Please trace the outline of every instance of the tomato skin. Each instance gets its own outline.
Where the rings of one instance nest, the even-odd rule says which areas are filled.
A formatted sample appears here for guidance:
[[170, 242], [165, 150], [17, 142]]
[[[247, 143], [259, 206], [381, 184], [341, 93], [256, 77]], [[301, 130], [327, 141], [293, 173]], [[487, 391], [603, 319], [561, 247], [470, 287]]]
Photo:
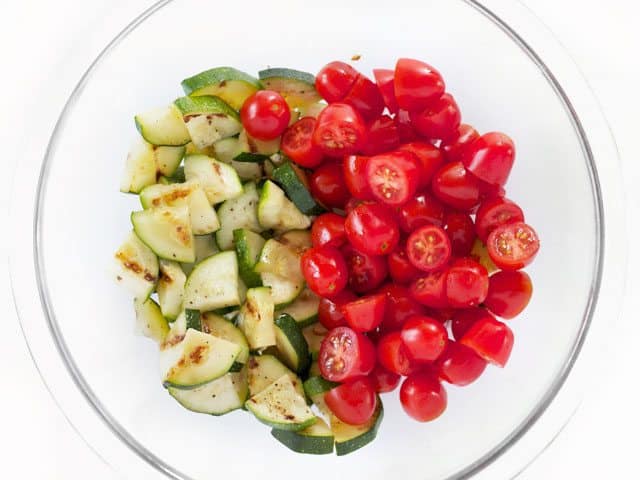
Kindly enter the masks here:
[[375, 198], [383, 203], [394, 206], [402, 205], [416, 193], [420, 176], [419, 161], [414, 154], [404, 151], [396, 151], [374, 156], [369, 159], [366, 172], [367, 181]]
[[417, 370], [417, 367], [411, 359], [402, 340], [401, 333], [396, 331], [387, 334], [380, 338], [377, 344], [377, 353], [378, 363], [387, 370], [398, 375], [406, 376]]
[[416, 316], [409, 319], [402, 328], [401, 335], [402, 341], [411, 358], [416, 361], [421, 362], [431, 362], [437, 359], [445, 349], [448, 342], [448, 333], [444, 326], [438, 321], [427, 316]]
[[449, 305], [446, 293], [446, 270], [432, 272], [422, 276], [413, 281], [409, 288], [411, 296], [423, 305], [436, 309], [447, 308]]
[[386, 206], [378, 204], [370, 204], [362, 203], [355, 208], [347, 215], [345, 223], [345, 229], [348, 240], [355, 248], [365, 253], [372, 255], [384, 255], [388, 254], [394, 250], [398, 244], [399, 240], [399, 229], [396, 221], [392, 213]]
[[462, 257], [470, 255], [476, 237], [475, 226], [473, 221], [468, 214], [460, 212], [448, 212], [445, 216], [445, 224], [444, 228], [451, 242], [453, 256]]
[[301, 262], [301, 268], [308, 286], [315, 293], [320, 296], [333, 297], [342, 291], [346, 285], [348, 280], [348, 274], [347, 265], [341, 253], [337, 248], [326, 247], [313, 247], [309, 249], [302, 255]]
[[478, 237], [485, 243], [489, 235], [498, 226], [510, 223], [524, 222], [524, 214], [521, 208], [515, 203], [505, 198], [496, 197], [482, 202], [476, 214], [476, 224], [475, 226]]
[[402, 377], [398, 374], [388, 370], [377, 364], [369, 378], [371, 379], [375, 389], [378, 393], [387, 393], [395, 390], [400, 383]]
[[349, 198], [349, 192], [345, 183], [344, 179], [342, 166], [333, 162], [328, 162], [317, 168], [312, 174], [309, 179], [309, 184], [312, 196], [325, 206], [331, 208], [343, 208]]
[[484, 301], [488, 293], [489, 283], [488, 272], [484, 267], [474, 260], [467, 258], [462, 258], [455, 261], [448, 270], [446, 280], [446, 293], [449, 305], [455, 308], [464, 308], [476, 306]]
[[360, 200], [374, 200], [374, 197], [366, 177], [366, 167], [370, 157], [354, 155], [350, 155], [344, 158], [343, 169], [344, 178], [348, 189], [352, 196]]
[[447, 162], [454, 162], [461, 161], [471, 144], [480, 137], [479, 133], [471, 126], [466, 124], [461, 124], [457, 129], [456, 133], [451, 137], [444, 140], [440, 147]]
[[363, 154], [368, 156], [375, 155], [391, 151], [397, 148], [400, 144], [400, 138], [396, 124], [390, 116], [386, 115], [381, 115], [367, 125], [366, 140], [361, 149]]
[[529, 276], [526, 272], [518, 271], [501, 271], [496, 273], [489, 278], [489, 289], [485, 304], [488, 309], [496, 315], [506, 319], [511, 319], [515, 317], [525, 309], [529, 302], [533, 292], [533, 288], [531, 280]]
[[342, 382], [360, 377], [367, 376], [375, 368], [376, 356], [376, 350], [373, 344], [365, 335], [358, 333], [347, 327], [337, 327], [329, 332], [321, 344], [318, 361], [322, 376], [329, 381]]
[[478, 355], [486, 361], [499, 367], [504, 367], [508, 361], [513, 347], [514, 339], [513, 331], [504, 323], [492, 318], [483, 318], [472, 325], [462, 338], [460, 343], [470, 348]]
[[358, 71], [351, 66], [343, 62], [335, 61], [324, 66], [316, 76], [315, 87], [319, 94], [329, 103], [334, 103], [339, 101], [346, 97], [349, 92], [360, 75]]
[[445, 94], [437, 100], [431, 103], [426, 109], [419, 112], [411, 112], [411, 119], [417, 132], [424, 137], [431, 139], [445, 139], [454, 138], [461, 121], [461, 114], [458, 106], [453, 97], [449, 94]]
[[312, 138], [313, 142], [320, 150], [325, 155], [334, 158], [341, 158], [347, 155], [353, 154], [360, 150], [365, 140], [366, 134], [365, 122], [361, 116], [352, 106], [342, 103], [334, 103], [329, 105], [319, 114], [313, 134]]
[[471, 349], [457, 342], [449, 342], [446, 349], [436, 361], [435, 367], [441, 380], [457, 386], [466, 386], [472, 383], [480, 377], [487, 366], [487, 362], [482, 359]]
[[403, 408], [408, 415], [419, 422], [428, 422], [436, 419], [445, 411], [447, 404], [447, 396], [446, 391], [440, 382], [430, 373], [415, 373], [404, 380], [400, 392], [400, 398]]
[[426, 314], [426, 309], [411, 297], [407, 288], [398, 284], [387, 283], [377, 290], [378, 293], [383, 293], [387, 295], [386, 314], [380, 329], [387, 332], [401, 329], [407, 320], [414, 316]]
[[434, 195], [445, 204], [457, 209], [465, 211], [469, 211], [479, 203], [480, 197], [480, 186], [478, 180], [472, 175], [467, 172], [464, 166], [461, 162], [446, 163], [434, 176], [432, 182], [432, 190]]
[[401, 244], [387, 257], [387, 261], [389, 273], [393, 281], [400, 284], [406, 284], [412, 281], [422, 273], [411, 264], [406, 254], [406, 250], [405, 245]]
[[307, 168], [314, 168], [321, 164], [323, 159], [323, 155], [320, 149], [313, 143], [312, 138], [316, 123], [316, 119], [312, 117], [303, 117], [285, 130], [281, 142], [281, 148], [282, 152], [300, 166]]
[[342, 305], [341, 310], [349, 326], [356, 332], [368, 332], [377, 328], [381, 323], [384, 318], [387, 298], [385, 294], [376, 294], [362, 297]]
[[480, 197], [482, 201], [489, 200], [497, 198], [505, 198], [506, 192], [503, 186], [488, 183], [478, 179], [480, 186]]
[[445, 266], [451, 257], [451, 244], [445, 231], [440, 227], [433, 225], [426, 225], [414, 231], [407, 239], [407, 255], [411, 263], [417, 268], [422, 271], [429, 272], [437, 270]]
[[341, 306], [358, 298], [354, 293], [349, 290], [344, 289], [332, 298], [321, 297], [318, 309], [318, 321], [329, 330], [341, 326], [346, 326], [347, 322], [341, 310]]
[[515, 147], [513, 141], [507, 135], [497, 132], [491, 132], [483, 135], [472, 143], [463, 156], [462, 160], [465, 166], [474, 176], [487, 183], [502, 186], [506, 184], [514, 162], [515, 156]]
[[385, 69], [374, 69], [373, 72], [376, 83], [386, 106], [391, 113], [397, 113], [398, 109], [398, 105], [395, 97], [394, 84], [394, 77], [395, 73], [393, 70]]
[[347, 267], [349, 272], [349, 285], [352, 290], [358, 293], [366, 293], [378, 287], [384, 280], [387, 275], [387, 265], [384, 257], [372, 255], [360, 251], [348, 243], [341, 249], [347, 263]]
[[367, 378], [358, 378], [346, 382], [332, 389], [325, 393], [324, 399], [328, 407], [335, 416], [342, 421], [350, 425], [361, 425], [367, 423], [372, 417], [375, 412], [377, 405], [377, 398], [375, 389], [371, 380]]
[[540, 247], [540, 243], [536, 232], [532, 227], [522, 222], [516, 222], [499, 226], [490, 233], [487, 242], [487, 247], [489, 255], [494, 264], [503, 270], [518, 270], [530, 264], [536, 256]]
[[365, 120], [371, 120], [381, 115], [385, 106], [383, 98], [376, 84], [365, 76], [360, 74], [357, 78], [348, 94], [342, 101], [350, 105], [360, 113]]
[[428, 64], [417, 60], [405, 58], [402, 58], [397, 61], [395, 70], [394, 83], [394, 89], [395, 95], [399, 108], [409, 111], [415, 111], [424, 110], [443, 95], [445, 91], [445, 84], [443, 79], [439, 72]]
[[444, 158], [441, 151], [431, 143], [415, 141], [413, 142], [405, 143], [399, 147], [399, 150], [413, 153], [417, 158], [421, 166], [421, 172], [419, 186], [422, 188], [426, 188], [430, 186], [432, 178], [439, 169], [444, 163]]
[[345, 218], [335, 213], [324, 213], [316, 218], [312, 224], [311, 231], [312, 244], [316, 247], [322, 246], [339, 247], [343, 245], [347, 240], [344, 226]]
[[470, 308], [457, 310], [453, 316], [451, 326], [454, 339], [459, 341], [470, 328], [481, 319], [487, 318], [495, 320], [495, 317], [488, 311], [484, 308], [478, 307], [474, 307]]
[[398, 110], [398, 111], [394, 118], [397, 127], [401, 142], [412, 142], [418, 139], [418, 135], [413, 126], [411, 122], [410, 115], [409, 111], [403, 110]]
[[400, 227], [405, 233], [410, 233], [419, 228], [426, 225], [435, 225], [440, 227], [444, 226], [445, 210], [441, 203], [429, 194], [425, 193], [420, 193], [400, 207], [398, 214]]
[[291, 116], [290, 110], [284, 98], [278, 92], [267, 90], [261, 90], [256, 92], [246, 99], [241, 109], [240, 114], [241, 121], [248, 134], [257, 139], [262, 140], [270, 140], [279, 137], [285, 130], [289, 124]]

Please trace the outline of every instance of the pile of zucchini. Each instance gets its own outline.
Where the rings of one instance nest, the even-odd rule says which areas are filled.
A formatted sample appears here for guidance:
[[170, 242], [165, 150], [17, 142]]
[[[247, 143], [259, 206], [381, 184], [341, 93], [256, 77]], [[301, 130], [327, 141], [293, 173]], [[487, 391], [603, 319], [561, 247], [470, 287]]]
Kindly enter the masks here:
[[306, 287], [300, 267], [300, 256], [311, 244], [309, 229], [313, 217], [324, 210], [309, 193], [305, 174], [279, 152], [280, 140], [263, 142], [250, 138], [240, 124], [238, 111], [247, 96], [264, 87], [281, 92], [292, 109], [292, 122], [301, 116], [317, 115], [324, 106], [314, 87], [313, 75], [283, 68], [261, 71], [258, 79], [230, 67], [220, 67], [202, 73], [181, 82], [186, 95], [170, 105], [135, 116], [135, 123], [140, 135], [128, 154], [121, 191], [138, 195], [142, 207], [131, 214], [132, 230], [116, 253], [116, 280], [132, 293], [138, 329], [159, 344], [162, 385], [179, 404], [194, 412], [219, 416], [241, 408], [252, 413], [259, 421], [271, 427], [273, 437], [296, 453], [346, 455], [374, 440], [382, 415], [382, 406], [368, 425], [352, 426], [339, 421], [324, 404], [324, 393], [336, 385], [321, 378], [316, 359], [326, 331], [317, 321], [319, 298]]

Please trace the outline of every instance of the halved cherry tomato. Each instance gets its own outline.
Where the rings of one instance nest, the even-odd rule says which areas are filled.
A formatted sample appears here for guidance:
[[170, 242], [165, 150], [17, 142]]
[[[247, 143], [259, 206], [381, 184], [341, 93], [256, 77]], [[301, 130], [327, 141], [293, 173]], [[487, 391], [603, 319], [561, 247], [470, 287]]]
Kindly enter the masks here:
[[517, 270], [526, 266], [532, 262], [538, 252], [540, 244], [537, 234], [532, 227], [522, 222], [518, 222], [499, 226], [491, 232], [487, 240], [487, 246], [489, 254], [494, 263], [500, 268], [504, 270]]
[[401, 58], [397, 62], [395, 70], [394, 83], [394, 90], [399, 108], [409, 111], [416, 111], [423, 110], [443, 95], [445, 91], [445, 84], [443, 79], [439, 72], [431, 66], [423, 62], [417, 60], [405, 58]]
[[388, 283], [378, 289], [378, 293], [383, 293], [387, 295], [387, 301], [385, 318], [382, 324], [381, 329], [386, 332], [401, 329], [407, 320], [412, 317], [418, 315], [423, 315], [427, 312], [424, 307], [411, 297], [407, 288], [400, 285]]
[[375, 294], [362, 297], [347, 303], [343, 304], [341, 308], [348, 325], [354, 330], [360, 332], [368, 332], [378, 327], [384, 319], [385, 312], [385, 308], [387, 300], [386, 295], [382, 294]]
[[362, 153], [366, 155], [375, 155], [391, 151], [397, 148], [400, 144], [400, 139], [397, 126], [393, 119], [387, 115], [382, 115], [377, 118], [367, 125], [366, 140], [362, 147]]
[[337, 248], [326, 247], [314, 247], [306, 250], [301, 259], [301, 268], [308, 287], [318, 295], [322, 296], [331, 297], [336, 295], [342, 291], [346, 285], [348, 280], [348, 274], [347, 265], [341, 253]]
[[451, 327], [454, 339], [461, 340], [465, 333], [476, 323], [480, 320], [487, 318], [495, 320], [495, 317], [490, 312], [483, 308], [477, 307], [472, 308], [457, 310], [453, 316]]
[[375, 366], [376, 358], [376, 350], [373, 344], [365, 335], [358, 333], [347, 327], [338, 327], [328, 332], [320, 347], [318, 362], [322, 376], [329, 381], [341, 382], [369, 375]]
[[343, 62], [335, 61], [324, 66], [316, 76], [315, 87], [318, 92], [327, 102], [332, 103], [342, 100], [349, 92], [360, 75], [358, 71], [351, 66]]
[[407, 254], [409, 259], [414, 266], [419, 269], [426, 272], [434, 271], [444, 267], [451, 257], [451, 244], [448, 237], [442, 228], [434, 225], [428, 225], [418, 229], [411, 234], [407, 241]]
[[424, 110], [411, 112], [411, 119], [417, 132], [424, 137], [431, 139], [449, 139], [455, 137], [461, 121], [461, 114], [458, 106], [453, 97], [449, 94], [445, 94], [437, 100], [433, 102]]
[[313, 223], [311, 229], [311, 235], [313, 246], [324, 246], [339, 247], [343, 245], [347, 240], [344, 226], [345, 218], [335, 213], [324, 213], [316, 218]]
[[446, 161], [453, 162], [462, 161], [464, 155], [469, 147], [480, 135], [472, 126], [465, 124], [461, 124], [458, 128], [456, 134], [450, 138], [443, 140], [440, 148], [443, 151]]
[[384, 203], [394, 206], [398, 206], [408, 201], [416, 192], [421, 174], [417, 157], [412, 153], [404, 151], [396, 151], [374, 156], [369, 159], [366, 172], [367, 180], [375, 198]]
[[312, 117], [303, 117], [285, 130], [281, 142], [281, 151], [299, 165], [306, 168], [312, 168], [316, 167], [322, 163], [323, 155], [320, 149], [313, 143], [312, 138], [313, 133], [316, 123], [316, 119]]
[[351, 244], [359, 250], [372, 255], [383, 255], [391, 253], [397, 246], [399, 239], [399, 228], [395, 219], [389, 208], [383, 205], [362, 203], [355, 208], [347, 215], [345, 223], [345, 229], [347, 237]]
[[525, 309], [531, 298], [533, 290], [531, 279], [528, 274], [522, 271], [502, 271], [496, 273], [489, 278], [489, 290], [484, 303], [488, 309], [496, 315], [506, 319], [510, 319], [515, 317]]
[[365, 120], [371, 120], [381, 115], [385, 107], [383, 98], [376, 84], [364, 75], [360, 74], [347, 95], [342, 101], [350, 105], [360, 113]]
[[506, 194], [504, 187], [496, 184], [490, 184], [478, 179], [480, 187], [480, 197], [482, 201], [485, 201], [497, 198], [504, 198]]
[[333, 414], [340, 420], [350, 425], [361, 425], [367, 423], [371, 418], [375, 412], [377, 405], [377, 398], [375, 389], [372, 381], [368, 378], [360, 378], [348, 381], [332, 389], [325, 393], [324, 398], [326, 404]]
[[396, 114], [394, 118], [397, 127], [401, 142], [412, 142], [418, 139], [418, 135], [413, 126], [411, 122], [410, 115], [409, 111], [403, 110], [399, 110]]
[[489, 285], [489, 280], [487, 270], [477, 262], [468, 258], [462, 258], [455, 261], [448, 270], [446, 280], [446, 293], [449, 305], [455, 308], [464, 308], [476, 306], [483, 302], [487, 296]]
[[395, 97], [394, 86], [394, 76], [395, 72], [393, 70], [383, 69], [374, 69], [373, 72], [376, 82], [385, 104], [389, 111], [395, 114], [398, 110], [398, 105]]
[[384, 280], [387, 275], [387, 265], [384, 257], [371, 255], [365, 253], [358, 250], [348, 243], [341, 249], [346, 261], [349, 274], [349, 284], [352, 290], [359, 293], [363, 293], [368, 292], [378, 287]]
[[387, 334], [380, 338], [377, 344], [377, 357], [379, 364], [387, 370], [402, 376], [406, 376], [417, 370], [417, 365], [411, 359], [402, 340], [401, 333], [396, 331]]
[[401, 378], [399, 374], [390, 371], [377, 364], [369, 378], [370, 378], [373, 383], [375, 390], [379, 393], [385, 393], [390, 392], [396, 389], [400, 382]]
[[461, 340], [460, 343], [470, 348], [477, 354], [486, 361], [500, 367], [504, 367], [509, 359], [513, 347], [514, 339], [514, 335], [510, 328], [505, 324], [497, 320], [490, 318], [483, 318], [475, 323], [465, 334]]
[[389, 273], [394, 282], [406, 285], [422, 273], [412, 265], [407, 256], [406, 252], [406, 248], [404, 244], [400, 244], [387, 258]]
[[430, 186], [432, 178], [438, 170], [444, 163], [444, 158], [440, 150], [432, 144], [425, 142], [419, 142], [415, 141], [413, 142], [405, 143], [399, 147], [399, 150], [413, 153], [418, 159], [421, 166], [420, 182], [419, 183], [420, 187], [426, 188]]
[[462, 160], [466, 168], [476, 177], [490, 184], [494, 184], [504, 186], [507, 181], [515, 159], [515, 147], [513, 141], [507, 135], [497, 132], [493, 132], [482, 135], [479, 139], [474, 141], [465, 153]]
[[458, 257], [468, 256], [471, 252], [476, 236], [475, 227], [473, 221], [469, 215], [465, 213], [449, 211], [445, 215], [445, 224], [444, 228], [451, 242], [452, 250], [452, 255]]
[[399, 221], [400, 227], [404, 232], [409, 233], [425, 225], [435, 225], [441, 227], [444, 225], [445, 210], [442, 204], [432, 196], [426, 193], [422, 193], [411, 199], [399, 208]]
[[319, 114], [313, 134], [312, 139], [314, 144], [326, 155], [330, 157], [338, 158], [355, 153], [360, 150], [366, 138], [366, 130], [364, 121], [360, 114], [350, 105], [342, 103], [334, 103], [329, 105]]
[[440, 416], [445, 410], [447, 405], [447, 395], [443, 386], [432, 373], [421, 373], [412, 374], [403, 382], [400, 392], [400, 398], [403, 408], [408, 415], [419, 422], [426, 422], [434, 420]]
[[262, 140], [270, 140], [279, 137], [285, 130], [289, 124], [291, 116], [290, 110], [288, 105], [284, 99], [278, 92], [267, 90], [261, 90], [256, 92], [246, 99], [240, 111], [240, 116], [242, 123], [248, 134], [257, 139]]
[[439, 321], [427, 316], [416, 316], [409, 319], [402, 328], [401, 337], [404, 344], [410, 357], [416, 361], [423, 362], [431, 362], [438, 358], [444, 350], [448, 341], [448, 334], [446, 329]]
[[315, 169], [309, 179], [309, 184], [312, 195], [321, 203], [327, 207], [332, 208], [343, 208], [350, 196], [344, 179], [342, 166], [334, 162], [328, 162]]
[[338, 294], [332, 298], [321, 297], [318, 309], [318, 321], [329, 330], [341, 326], [346, 326], [347, 324], [346, 320], [342, 312], [341, 307], [345, 304], [358, 298], [354, 293], [349, 290], [344, 289]]
[[487, 362], [481, 358], [471, 349], [457, 342], [449, 342], [446, 349], [436, 361], [436, 368], [441, 379], [456, 386], [465, 386], [471, 384], [480, 377], [486, 368]]
[[498, 197], [483, 202], [480, 206], [476, 214], [476, 222], [475, 227], [479, 238], [485, 243], [487, 238], [492, 231], [499, 226], [510, 223], [524, 222], [524, 214], [521, 208], [517, 204], [507, 199]]
[[369, 158], [365, 156], [351, 155], [344, 158], [343, 173], [347, 187], [353, 197], [360, 200], [373, 200], [374, 197], [366, 177], [366, 168]]
[[480, 197], [480, 186], [478, 180], [465, 169], [464, 165], [460, 162], [452, 162], [444, 165], [434, 176], [432, 182], [432, 189], [433, 193], [439, 200], [448, 205], [457, 209], [467, 211], [478, 205]]
[[443, 308], [427, 308], [427, 315], [443, 324], [452, 319], [452, 318], [456, 311], [457, 310], [449, 307]]
[[425, 306], [436, 309], [445, 308], [449, 306], [446, 294], [446, 269], [429, 273], [415, 280], [410, 286], [410, 293], [413, 298]]

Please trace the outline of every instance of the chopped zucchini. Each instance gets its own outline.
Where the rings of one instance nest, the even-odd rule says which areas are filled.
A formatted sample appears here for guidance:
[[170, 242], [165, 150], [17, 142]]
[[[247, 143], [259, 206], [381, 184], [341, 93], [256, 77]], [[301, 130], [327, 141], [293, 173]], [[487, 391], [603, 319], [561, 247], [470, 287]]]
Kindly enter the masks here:
[[162, 146], [180, 146], [185, 145], [191, 141], [191, 137], [184, 123], [181, 113], [174, 104], [168, 106], [157, 108], [135, 116], [135, 123], [138, 130], [144, 139], [150, 144]]
[[246, 300], [239, 313], [237, 320], [238, 325], [245, 335], [252, 350], [260, 350], [276, 344], [276, 339], [274, 323], [274, 305], [269, 288], [262, 287], [248, 289], [246, 296]]
[[299, 326], [295, 320], [287, 314], [281, 314], [275, 321], [275, 328], [276, 344], [278, 355], [287, 366], [299, 374], [301, 374], [309, 368], [310, 360], [308, 346]]
[[249, 147], [249, 153], [260, 154], [267, 156], [271, 156], [279, 153], [281, 142], [281, 136], [271, 140], [260, 140], [250, 136], [244, 129], [239, 136], [240, 141], [246, 142]]
[[308, 228], [311, 224], [309, 217], [300, 212], [296, 206], [285, 196], [284, 191], [271, 181], [267, 180], [262, 189], [258, 206], [258, 222], [266, 229], [274, 229], [278, 231], [284, 231]]
[[260, 274], [261, 279], [263, 286], [271, 288], [271, 296], [277, 309], [281, 309], [289, 305], [294, 302], [304, 289], [305, 284], [304, 281], [295, 281], [270, 273], [266, 272]]
[[302, 332], [307, 342], [310, 353], [315, 359], [320, 349], [322, 342], [327, 335], [328, 331], [321, 323], [316, 323], [303, 328]]
[[[185, 310], [186, 328], [189, 329], [193, 329], [201, 332], [203, 331], [201, 319], [201, 314], [199, 310], [187, 309]], [[204, 332], [207, 333], [209, 332]]]
[[117, 282], [121, 284], [137, 298], [141, 300], [146, 300], [153, 291], [157, 281], [159, 269], [158, 259], [155, 253], [144, 243], [140, 240], [133, 230], [115, 253], [116, 266], [115, 271], [115, 275]]
[[340, 385], [334, 382], [329, 381], [320, 376], [312, 376], [304, 382], [303, 386], [305, 393], [309, 398], [313, 399], [319, 395], [323, 395], [330, 390]]
[[184, 165], [185, 176], [187, 180], [195, 180], [204, 190], [210, 204], [213, 205], [229, 199], [235, 198], [241, 195], [243, 191], [242, 185], [236, 172], [231, 166], [219, 161], [205, 155], [186, 155]]
[[312, 103], [316, 103], [322, 99], [315, 88], [315, 76], [309, 73], [286, 68], [271, 68], [259, 72], [259, 78], [266, 89], [275, 91], [281, 94], [292, 109], [302, 107]]
[[159, 257], [180, 262], [193, 262], [195, 258], [194, 240], [189, 215], [189, 209], [185, 206], [178, 207], [163, 207], [135, 212], [131, 213], [131, 220], [135, 231], [139, 238]]
[[164, 185], [168, 185], [178, 183], [184, 183], [186, 180], [184, 174], [184, 166], [179, 166], [176, 170], [172, 176], [168, 177], [164, 176], [160, 176], [157, 182]]
[[247, 229], [238, 229], [233, 231], [234, 245], [238, 259], [239, 271], [240, 276], [247, 287], [255, 287], [262, 286], [260, 275], [255, 271], [255, 267], [258, 261], [265, 242], [264, 238], [260, 235]]
[[208, 333], [216, 337], [230, 341], [240, 346], [241, 350], [236, 360], [237, 363], [246, 364], [249, 357], [249, 345], [242, 331], [238, 328], [230, 321], [221, 316], [211, 312], [208, 312], [201, 315], [201, 327], [203, 332]]
[[219, 252], [213, 237], [212, 235], [203, 235], [199, 236], [194, 236], [195, 260], [193, 263], [182, 263], [181, 266], [186, 275], [189, 275], [192, 271], [195, 265], [205, 259]]
[[184, 287], [186, 280], [186, 276], [179, 263], [162, 259], [159, 261], [160, 267], [160, 276], [156, 288], [159, 303], [163, 316], [170, 320], [176, 319], [182, 309], [182, 305], [184, 293]]
[[316, 322], [318, 317], [318, 311], [320, 299], [314, 292], [307, 288], [299, 296], [292, 304], [275, 313], [277, 317], [280, 313], [285, 313], [293, 317], [301, 328], [305, 327]]
[[153, 146], [153, 150], [157, 174], [170, 178], [175, 174], [185, 154], [186, 150], [185, 146]]
[[203, 72], [183, 80], [181, 84], [185, 93], [192, 96], [207, 95], [214, 95], [223, 99], [236, 110], [240, 110], [245, 100], [258, 90], [262, 89], [261, 83], [255, 78], [232, 67], [218, 67]]
[[259, 197], [256, 186], [252, 181], [244, 185], [242, 194], [238, 197], [224, 202], [218, 209], [218, 217], [221, 223], [221, 228], [217, 231], [215, 236], [218, 247], [222, 250], [228, 250], [233, 248], [233, 231], [242, 228], [258, 233], [263, 230], [258, 221], [257, 212], [257, 208]]
[[124, 193], [140, 193], [146, 186], [153, 185], [156, 181], [156, 164], [154, 156], [153, 146], [148, 143], [142, 138], [138, 138], [131, 146], [127, 156], [126, 164], [120, 187], [120, 191]]
[[304, 106], [300, 106], [298, 109], [300, 114], [300, 118], [306, 117], [310, 117], [317, 118], [323, 110], [327, 107], [327, 103], [320, 101], [322, 102], [311, 103]]
[[244, 152], [248, 152], [250, 148], [246, 136], [241, 134], [239, 137], [231, 137], [218, 141], [214, 146], [214, 157], [220, 161], [231, 164], [242, 180], [259, 180], [262, 176], [262, 169], [261, 165], [257, 164], [235, 161], [236, 157]]
[[197, 264], [187, 279], [185, 286], [184, 301], [184, 307], [191, 309], [197, 309], [203, 312], [240, 304], [239, 280], [237, 260], [234, 252], [221, 252], [210, 257]]
[[291, 230], [277, 237], [277, 240], [281, 243], [296, 251], [300, 256], [308, 249], [312, 247], [311, 234], [309, 230]]
[[289, 431], [276, 429], [272, 429], [271, 433], [274, 438], [291, 450], [298, 453], [319, 455], [330, 454], [334, 451], [334, 438], [332, 432], [323, 419], [317, 417], [314, 424], [301, 431]]
[[312, 361], [308, 374], [308, 378], [321, 376], [321, 372], [317, 358], [316, 359], [312, 359]]
[[498, 270], [498, 268], [490, 257], [486, 246], [481, 240], [477, 238], [474, 243], [471, 251], [470, 256], [476, 260], [479, 263], [484, 266], [489, 274], [491, 274]]
[[310, 192], [306, 176], [304, 172], [291, 162], [287, 161], [276, 168], [273, 172], [272, 178], [276, 182], [283, 188], [287, 195], [301, 212], [308, 215], [318, 215], [325, 210], [320, 204], [316, 202]]
[[169, 326], [167, 321], [163, 316], [157, 303], [150, 298], [145, 300], [139, 299], [134, 299], [134, 307], [136, 315], [136, 320], [137, 330], [145, 336], [153, 340], [159, 344], [163, 343], [169, 331]]
[[225, 414], [243, 407], [248, 397], [248, 392], [246, 374], [244, 369], [236, 373], [229, 373], [219, 378], [200, 387], [190, 390], [171, 388], [168, 389], [169, 394], [185, 408], [194, 412], [208, 414], [217, 416]]
[[293, 383], [295, 388], [299, 395], [305, 396], [303, 385], [299, 378], [273, 355], [261, 355], [259, 356], [251, 356], [248, 362], [248, 379], [250, 395], [253, 396], [261, 392], [278, 379], [284, 375], [288, 375]]
[[221, 99], [214, 96], [200, 96], [196, 97], [183, 97], [176, 100], [175, 104], [182, 115], [183, 120], [192, 142], [198, 149], [202, 149], [213, 146], [219, 140], [239, 134], [242, 128], [237, 112]]
[[169, 331], [165, 337], [164, 341], [160, 347], [161, 350], [165, 350], [170, 348], [178, 344], [185, 338], [187, 330], [187, 324], [185, 311], [183, 310], [174, 321], [170, 323]]
[[293, 282], [300, 283], [304, 282], [304, 278], [300, 266], [300, 256], [293, 250], [274, 239], [268, 239], [264, 245], [260, 254], [259, 260], [254, 269], [259, 273], [270, 273], [276, 275]]

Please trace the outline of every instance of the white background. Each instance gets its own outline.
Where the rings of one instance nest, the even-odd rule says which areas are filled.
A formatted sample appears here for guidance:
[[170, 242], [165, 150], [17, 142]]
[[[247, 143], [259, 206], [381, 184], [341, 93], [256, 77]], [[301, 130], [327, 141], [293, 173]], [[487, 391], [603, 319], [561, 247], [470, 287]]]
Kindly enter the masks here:
[[[20, 161], [21, 151], [44, 151], [43, 135], [34, 133], [51, 130], [65, 100], [79, 77], [99, 51], [126, 23], [151, 3], [145, 0], [24, 0], [17, 2], [0, 0], [0, 56], [2, 60], [0, 134], [5, 188], [0, 189], [0, 204], [8, 206], [10, 190], [6, 185], [12, 177], [13, 165]], [[590, 83], [612, 127], [621, 153], [627, 197], [630, 272], [640, 268], [640, 254], [637, 249], [640, 227], [637, 213], [640, 206], [640, 147], [640, 123], [637, 116], [640, 106], [640, 36], [638, 25], [640, 10], [635, 0], [524, 0], [525, 4], [546, 23], [573, 56]], [[572, 421], [549, 448], [520, 478], [526, 480], [549, 479], [608, 479], [637, 477], [637, 432], [640, 425], [640, 400], [638, 344], [640, 340], [640, 320], [636, 317], [640, 307], [640, 281], [637, 275], [630, 274], [622, 318], [617, 325], [616, 343], [601, 357], [608, 375], [597, 382]], [[13, 310], [7, 276], [0, 271], [0, 351], [3, 392], [0, 396], [0, 443], [3, 477], [25, 479], [112, 479], [112, 473], [84, 444], [58, 410], [40, 380], [29, 355]], [[0, 248], [11, 233], [11, 226], [5, 226], [0, 235]], [[4, 270], [6, 255], [2, 255], [0, 270]]]

